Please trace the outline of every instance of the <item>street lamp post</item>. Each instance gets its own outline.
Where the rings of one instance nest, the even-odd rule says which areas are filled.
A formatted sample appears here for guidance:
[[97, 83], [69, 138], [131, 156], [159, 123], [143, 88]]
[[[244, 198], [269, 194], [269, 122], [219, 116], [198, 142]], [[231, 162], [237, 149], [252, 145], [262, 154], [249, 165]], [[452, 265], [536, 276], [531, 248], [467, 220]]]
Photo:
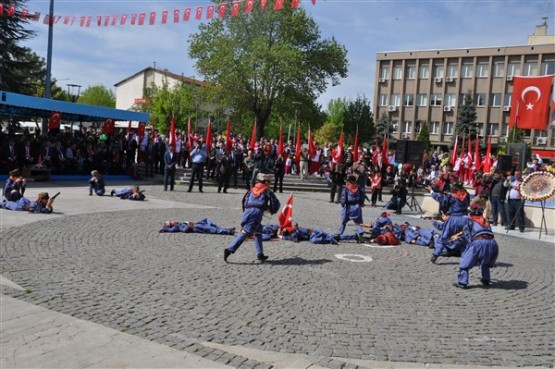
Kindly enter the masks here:
[[[67, 84], [67, 92], [70, 99], [73, 103], [77, 102], [80, 96], [81, 85], [73, 84]], [[71, 133], [72, 137], [74, 135], [73, 124], [73, 119], [71, 122]], [[82, 123], [81, 121], [80, 128], [81, 129], [82, 127]]]
[[[48, 41], [47, 52], [46, 68], [45, 89], [45, 98], [50, 99], [51, 97], [51, 80], [52, 58], [53, 30], [54, 21], [53, 23], [54, 14], [54, 0], [50, 0], [49, 15]], [[48, 125], [47, 118], [43, 118], [42, 123], [42, 134], [46, 136]]]

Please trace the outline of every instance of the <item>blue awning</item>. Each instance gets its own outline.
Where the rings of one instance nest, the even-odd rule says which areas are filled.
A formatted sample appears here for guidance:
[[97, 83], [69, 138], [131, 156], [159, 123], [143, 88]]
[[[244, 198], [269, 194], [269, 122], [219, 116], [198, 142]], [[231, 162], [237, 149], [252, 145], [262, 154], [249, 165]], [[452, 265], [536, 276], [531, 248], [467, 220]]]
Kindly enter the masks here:
[[63, 121], [88, 122], [102, 122], [109, 118], [115, 121], [135, 121], [148, 123], [150, 120], [150, 114], [142, 112], [131, 111], [62, 101], [36, 97], [8, 92], [0, 91], [0, 115], [27, 117], [34, 117], [49, 118], [52, 112], [61, 112]]

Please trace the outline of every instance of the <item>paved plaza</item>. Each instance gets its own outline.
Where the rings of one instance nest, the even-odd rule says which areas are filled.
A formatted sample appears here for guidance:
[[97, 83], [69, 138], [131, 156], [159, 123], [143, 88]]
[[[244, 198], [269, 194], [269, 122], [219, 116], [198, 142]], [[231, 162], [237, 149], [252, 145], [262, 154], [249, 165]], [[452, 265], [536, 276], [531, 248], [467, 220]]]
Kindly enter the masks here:
[[[471, 288], [464, 291], [453, 286], [458, 270], [458, 258], [440, 258], [437, 264], [430, 263], [431, 249], [406, 244], [396, 247], [379, 247], [351, 242], [329, 245], [275, 241], [263, 243], [268, 260], [264, 265], [257, 262], [253, 242], [247, 240], [225, 265], [222, 252], [233, 236], [158, 233], [164, 220], [196, 221], [207, 217], [222, 227], [240, 227], [242, 190], [230, 190], [228, 194], [217, 194], [215, 188], [206, 187], [203, 193], [186, 193], [186, 186], [177, 186], [174, 192], [164, 192], [161, 185], [142, 186], [148, 199], [142, 203], [89, 195], [86, 186], [67, 183], [32, 183], [27, 191], [31, 199], [41, 190], [62, 192], [51, 215], [18, 213], [1, 210], [1, 264], [4, 328], [11, 313], [6, 306], [20, 302], [30, 309], [59, 313], [177, 353], [199, 359], [191, 366], [202, 367], [274, 368], [267, 355], [290, 355], [300, 362], [285, 366], [336, 368], [499, 366], [504, 367], [553, 367], [555, 347], [554, 233], [538, 241], [537, 231], [495, 234], [501, 250], [497, 265], [492, 271], [492, 286], [482, 287], [478, 268], [471, 270]], [[294, 193], [293, 218], [299, 225], [335, 232], [339, 225], [340, 205], [328, 202], [328, 193]], [[18, 367], [18, 355], [24, 355], [2, 328], [3, 367]], [[432, 227], [430, 222], [410, 213], [391, 216], [394, 222]], [[378, 208], [364, 207], [364, 222], [371, 222], [382, 210]], [[277, 223], [277, 215], [267, 216], [264, 223]], [[289, 194], [277, 194], [283, 205]], [[133, 367], [154, 367], [148, 361]], [[308, 356], [311, 365], [301, 364]]]

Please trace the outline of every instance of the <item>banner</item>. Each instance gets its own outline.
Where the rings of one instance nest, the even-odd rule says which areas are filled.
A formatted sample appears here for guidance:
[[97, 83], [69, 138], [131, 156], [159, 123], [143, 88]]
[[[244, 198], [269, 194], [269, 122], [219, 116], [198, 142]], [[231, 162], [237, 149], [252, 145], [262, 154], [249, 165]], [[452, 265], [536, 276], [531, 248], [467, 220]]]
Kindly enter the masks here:
[[223, 3], [218, 5], [218, 15], [220, 18], [224, 18], [226, 14], [227, 4], [228, 3]]
[[103, 129], [102, 127], [102, 133], [109, 135], [113, 135], [114, 133], [115, 123], [113, 119], [112, 119], [109, 118], [104, 121]]
[[49, 123], [48, 128], [51, 129], [59, 129], [60, 127], [61, 122], [62, 118], [62, 113], [60, 112], [51, 112], [50, 115]]
[[515, 125], [520, 129], [531, 129], [546, 130], [549, 118], [548, 115], [550, 107], [550, 101], [553, 77], [553, 76], [532, 77], [527, 77], [515, 76], [513, 80], [514, 86], [512, 98], [511, 114], [509, 124], [510, 129]]

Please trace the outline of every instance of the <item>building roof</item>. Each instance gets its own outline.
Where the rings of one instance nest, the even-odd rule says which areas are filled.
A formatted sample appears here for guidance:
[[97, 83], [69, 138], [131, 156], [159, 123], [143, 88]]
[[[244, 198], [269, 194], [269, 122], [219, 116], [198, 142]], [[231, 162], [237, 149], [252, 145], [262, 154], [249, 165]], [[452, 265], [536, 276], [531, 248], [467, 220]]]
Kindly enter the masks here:
[[[416, 57], [413, 53], [447, 52], [458, 52], [470, 50], [481, 51], [487, 52], [494, 49], [499, 51], [503, 50], [506, 51], [507, 49], [528, 48], [535, 50], [535, 47], [540, 47], [545, 46], [553, 48], [553, 43], [547, 43], [545, 44], [526, 44], [516, 45], [500, 46], [478, 47], [447, 48], [445, 49], [433, 49], [411, 50], [382, 51], [378, 51], [376, 55], [387, 54], [394, 54], [412, 53], [411, 56]], [[515, 50], [515, 52], [521, 52], [521, 50]]]
[[51, 112], [58, 112], [62, 113], [63, 119], [69, 121], [100, 122], [109, 118], [115, 121], [130, 121], [149, 122], [150, 118], [150, 114], [142, 112], [131, 111], [98, 106], [88, 105], [62, 101], [36, 97], [8, 92], [0, 91], [0, 115], [4, 115], [24, 117], [36, 117], [49, 118]]
[[148, 67], [114, 84], [115, 88], [122, 84], [142, 74], [145, 74], [149, 72], [155, 72], [176, 80], [179, 80], [185, 83], [202, 87], [209, 86], [206, 82], [202, 81], [176, 74], [171, 72], [166, 69], [163, 70], [151, 67]]

